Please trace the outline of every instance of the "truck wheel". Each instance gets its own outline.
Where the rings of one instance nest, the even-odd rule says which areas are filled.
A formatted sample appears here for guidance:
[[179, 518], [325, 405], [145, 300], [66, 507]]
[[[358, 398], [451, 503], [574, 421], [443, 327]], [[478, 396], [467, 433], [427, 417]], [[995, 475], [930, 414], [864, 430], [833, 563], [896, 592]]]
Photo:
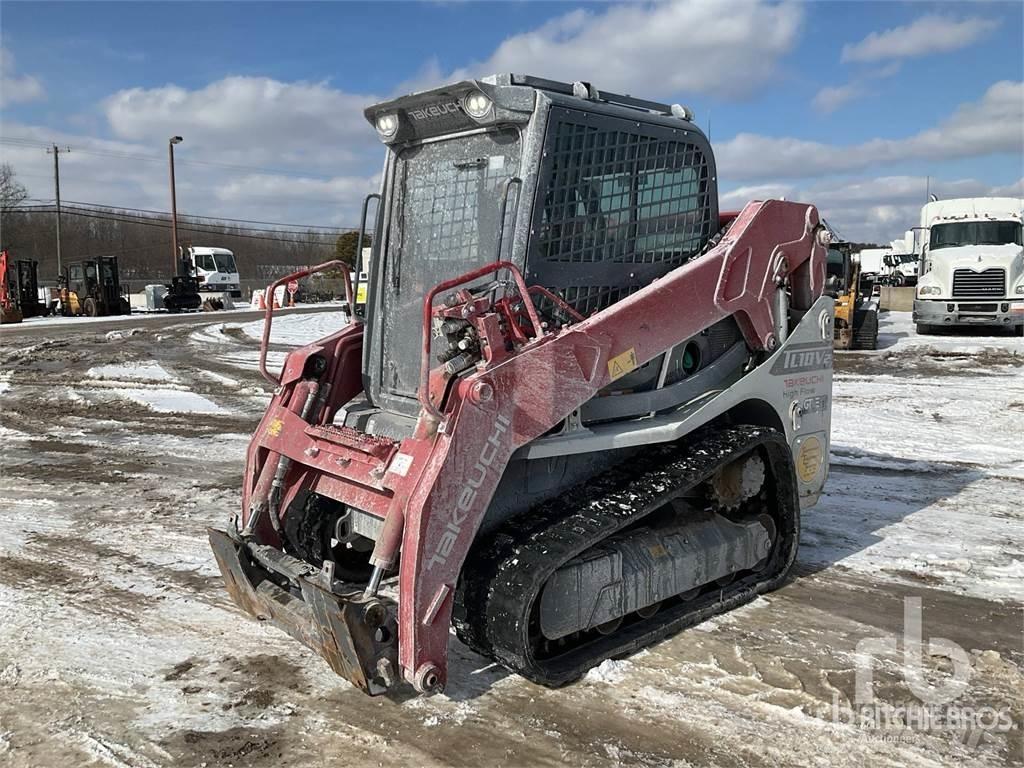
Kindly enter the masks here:
[[927, 324], [918, 323], [916, 326], [916, 331], [918, 335], [933, 335], [935, 332], [935, 326]]
[[86, 316], [93, 317], [99, 316], [99, 309], [96, 301], [92, 298], [86, 298], [82, 306], [83, 312]]

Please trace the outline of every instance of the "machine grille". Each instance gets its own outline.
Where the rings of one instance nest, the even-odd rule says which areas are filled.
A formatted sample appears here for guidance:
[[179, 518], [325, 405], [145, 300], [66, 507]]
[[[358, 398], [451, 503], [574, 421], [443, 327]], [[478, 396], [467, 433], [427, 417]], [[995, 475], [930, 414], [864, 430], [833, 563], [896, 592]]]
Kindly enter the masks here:
[[549, 127], [547, 162], [538, 190], [536, 234], [531, 244], [528, 267], [531, 280], [548, 286], [584, 315], [599, 311], [695, 256], [717, 228], [712, 159], [699, 142], [682, 140], [682, 133], [658, 126], [564, 110]]
[[957, 297], [980, 297], [997, 296], [1001, 297], [1005, 295], [1005, 270], [1000, 268], [991, 268], [978, 272], [968, 269], [958, 269], [954, 271], [952, 296]]

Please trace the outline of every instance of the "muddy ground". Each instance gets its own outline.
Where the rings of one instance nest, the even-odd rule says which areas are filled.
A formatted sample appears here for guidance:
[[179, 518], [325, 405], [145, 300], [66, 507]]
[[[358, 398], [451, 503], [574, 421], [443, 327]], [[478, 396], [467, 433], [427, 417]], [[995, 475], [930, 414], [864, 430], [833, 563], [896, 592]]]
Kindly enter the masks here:
[[[226, 325], [195, 317], [155, 324], [5, 328], [0, 336], [0, 506], [0, 762], [16, 766], [622, 765], [851, 766], [1014, 765], [1024, 761], [1021, 724], [1024, 719], [1024, 456], [1024, 348], [1013, 341], [942, 340], [938, 348], [910, 346], [893, 324], [879, 352], [844, 355], [837, 360], [834, 468], [822, 503], [804, 514], [804, 542], [794, 578], [778, 591], [625, 660], [607, 663], [574, 686], [550, 691], [510, 675], [451, 639], [452, 670], [447, 694], [431, 698], [367, 698], [330, 673], [325, 664], [289, 638], [242, 615], [226, 598], [205, 540], [205, 526], [223, 523], [237, 507], [247, 438], [262, 412], [269, 391], [254, 369], [256, 345], [237, 318]], [[968, 685], [939, 709], [960, 721], [879, 728], [852, 720], [858, 642], [891, 637], [896, 645], [876, 654], [873, 689], [876, 707], [919, 708], [922, 686], [948, 684], [956, 668], [941, 651], [923, 654], [924, 682], [907, 681], [903, 661], [905, 612], [921, 599], [924, 643], [942, 637], [965, 649]], [[994, 726], [966, 711], [1002, 717]]]

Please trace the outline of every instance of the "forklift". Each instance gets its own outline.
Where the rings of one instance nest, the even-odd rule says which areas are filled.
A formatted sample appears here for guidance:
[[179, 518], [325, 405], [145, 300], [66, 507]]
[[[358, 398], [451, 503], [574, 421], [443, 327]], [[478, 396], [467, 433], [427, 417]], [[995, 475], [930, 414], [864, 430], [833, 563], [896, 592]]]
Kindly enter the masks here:
[[112, 256], [95, 257], [69, 263], [60, 279], [60, 312], [66, 316], [87, 316], [91, 317], [121, 315], [129, 315], [131, 311], [130, 304], [120, 283], [117, 258]]
[[14, 323], [21, 322], [23, 318], [30, 318], [47, 314], [47, 308], [39, 299], [38, 274], [38, 262], [26, 259], [12, 260], [7, 250], [0, 252], [0, 323]]
[[14, 266], [18, 287], [20, 309], [24, 318], [43, 316], [48, 313], [48, 307], [39, 300], [38, 262], [26, 259], [14, 260]]
[[834, 348], [844, 350], [873, 350], [877, 349], [879, 304], [877, 298], [872, 295], [872, 283], [862, 279], [859, 259], [852, 255], [852, 243], [834, 240], [829, 246], [827, 258], [825, 292], [835, 298]]

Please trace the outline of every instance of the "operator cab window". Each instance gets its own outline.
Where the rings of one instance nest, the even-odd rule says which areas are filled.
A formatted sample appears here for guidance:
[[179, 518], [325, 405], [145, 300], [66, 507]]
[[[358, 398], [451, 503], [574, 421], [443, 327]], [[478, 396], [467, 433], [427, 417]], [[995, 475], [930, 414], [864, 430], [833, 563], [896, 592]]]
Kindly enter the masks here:
[[708, 157], [699, 143], [683, 140], [681, 133], [657, 124], [641, 124], [616, 117], [586, 114], [573, 109], [555, 110], [546, 139], [546, 159], [537, 193], [536, 236], [532, 238], [527, 267], [530, 279], [558, 292], [562, 298], [585, 316], [605, 308], [698, 254], [717, 228], [717, 215]]
[[212, 261], [216, 270], [223, 273], [232, 273], [238, 271], [233, 256], [228, 254], [217, 254], [207, 258]]

